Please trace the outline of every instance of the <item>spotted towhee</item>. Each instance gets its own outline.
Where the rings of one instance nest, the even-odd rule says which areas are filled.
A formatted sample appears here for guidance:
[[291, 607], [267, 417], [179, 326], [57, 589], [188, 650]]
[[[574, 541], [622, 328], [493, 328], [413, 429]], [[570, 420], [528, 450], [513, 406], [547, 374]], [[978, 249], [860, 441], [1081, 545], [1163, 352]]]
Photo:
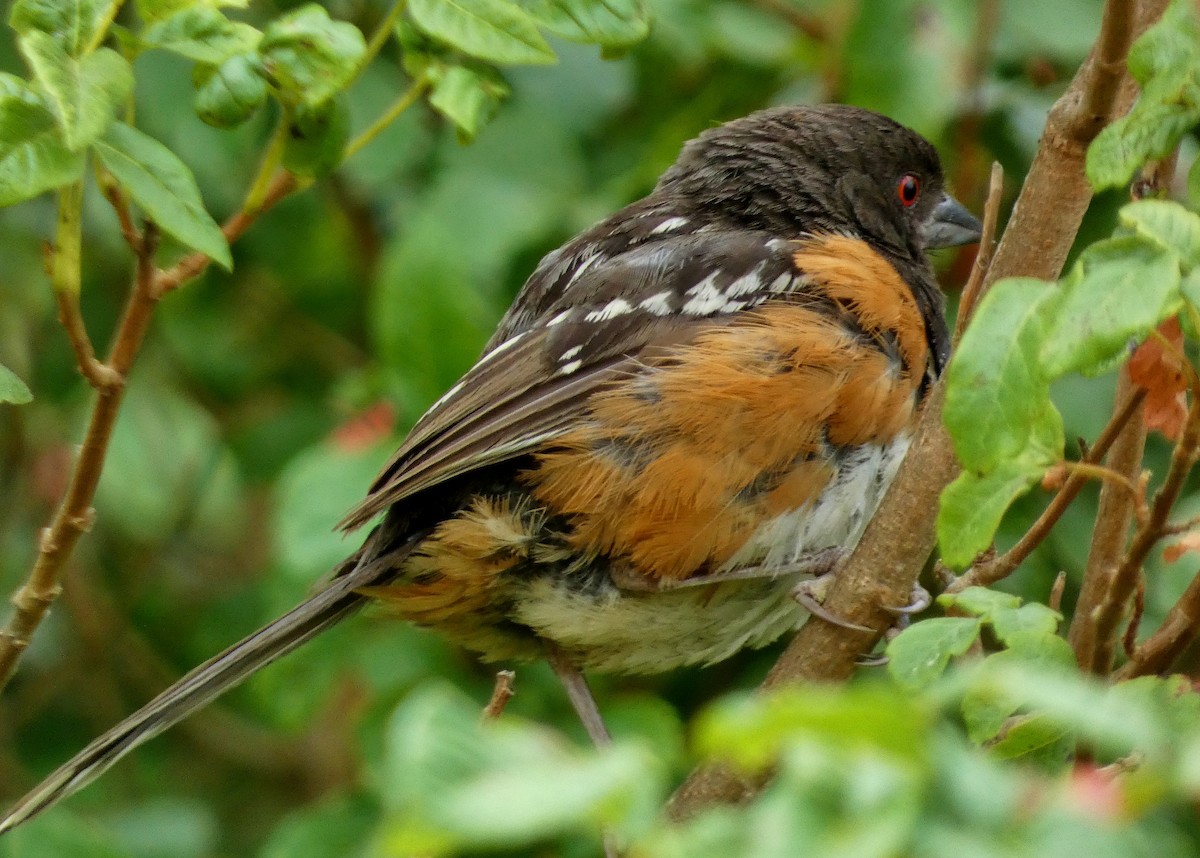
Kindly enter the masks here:
[[0, 829], [9, 829], [77, 789], [130, 750], [264, 666], [372, 601], [494, 660], [549, 657], [597, 742], [606, 737], [579, 670], [647, 673], [723, 659], [744, 647], [759, 647], [802, 625], [808, 613], [794, 594], [799, 584], [829, 570], [857, 541], [908, 447], [918, 403], [949, 357], [943, 300], [924, 251], [978, 239], [979, 224], [945, 189], [937, 152], [925, 139], [885, 117], [848, 106], [772, 108], [709, 130], [687, 144], [651, 194], [584, 232], [540, 262], [473, 368], [426, 412], [343, 526], [380, 522], [324, 589], [287, 614], [203, 665], [84, 750], [17, 805]]

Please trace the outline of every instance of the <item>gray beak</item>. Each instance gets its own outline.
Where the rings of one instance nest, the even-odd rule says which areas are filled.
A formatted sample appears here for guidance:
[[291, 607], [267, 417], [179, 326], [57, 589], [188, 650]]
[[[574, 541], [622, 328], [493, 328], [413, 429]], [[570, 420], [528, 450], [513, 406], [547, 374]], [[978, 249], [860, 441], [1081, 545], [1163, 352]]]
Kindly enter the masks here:
[[981, 237], [981, 225], [978, 219], [973, 215], [960, 203], [946, 193], [922, 225], [922, 234], [926, 248], [942, 248], [963, 245], [977, 242]]

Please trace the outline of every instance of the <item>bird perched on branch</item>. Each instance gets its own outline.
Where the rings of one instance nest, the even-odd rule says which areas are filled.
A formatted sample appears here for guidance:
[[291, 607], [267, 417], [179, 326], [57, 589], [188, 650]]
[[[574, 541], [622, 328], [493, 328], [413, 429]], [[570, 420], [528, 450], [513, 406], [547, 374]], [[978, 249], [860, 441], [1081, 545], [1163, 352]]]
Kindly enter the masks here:
[[859, 108], [831, 106], [772, 108], [712, 129], [687, 144], [652, 192], [547, 255], [532, 274], [473, 368], [425, 413], [343, 526], [375, 524], [360, 549], [338, 567], [328, 585], [296, 608], [201, 666], [82, 751], [16, 805], [0, 825], [6, 831], [79, 789], [128, 752], [266, 665], [370, 603], [434, 630], [491, 660], [549, 658], [594, 740], [608, 738], [580, 671], [648, 673], [723, 659], [745, 647], [760, 647], [799, 627], [817, 606], [802, 585], [830, 573], [858, 540], [907, 450], [920, 400], [949, 357], [943, 302], [925, 250], [978, 240], [980, 224], [946, 192], [937, 152], [925, 139], [887, 118]]

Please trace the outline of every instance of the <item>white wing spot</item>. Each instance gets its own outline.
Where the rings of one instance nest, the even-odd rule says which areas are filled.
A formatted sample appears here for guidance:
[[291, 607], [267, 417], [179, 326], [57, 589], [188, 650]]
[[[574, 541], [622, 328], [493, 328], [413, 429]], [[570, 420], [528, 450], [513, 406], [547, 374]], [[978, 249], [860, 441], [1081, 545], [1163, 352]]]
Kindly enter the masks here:
[[650, 235], [656, 235], [672, 231], [680, 228], [688, 223], [688, 219], [683, 217], [672, 217], [664, 220], [650, 232]]
[[577, 359], [571, 361], [563, 366], [557, 373], [561, 375], [569, 375], [577, 371], [582, 365], [582, 361]]
[[568, 282], [564, 285], [564, 291], [568, 289], [576, 283], [587, 270], [601, 258], [602, 254], [598, 251], [594, 251], [582, 260]]
[[585, 321], [590, 322], [598, 322], [608, 320], [628, 313], [633, 310], [633, 307], [628, 301], [618, 298], [611, 301], [599, 310], [595, 310], [586, 314]]
[[639, 308], [657, 316], [663, 316], [670, 315], [672, 311], [670, 300], [673, 294], [669, 289], [655, 294], [643, 300], [638, 304]]
[[546, 323], [546, 327], [552, 327], [565, 321], [572, 315], [573, 309], [567, 309], [551, 319]]
[[726, 289], [724, 295], [729, 298], [758, 291], [761, 287], [760, 274], [765, 264], [761, 262], [749, 272], [734, 280]]
[[581, 351], [583, 347], [582, 344], [572, 347], [561, 354], [559, 358], [559, 362], [569, 361], [577, 356]]
[[795, 279], [791, 274], [785, 273], [775, 278], [767, 287], [767, 291], [774, 293], [781, 293], [791, 291]]
[[448, 390], [426, 410], [425, 414], [429, 414], [441, 407], [449, 401], [464, 388], [464, 382], [457, 383]]
[[510, 348], [523, 338], [527, 332], [521, 332], [506, 340], [482, 356], [477, 362], [476, 366], [480, 366], [491, 360], [502, 352]]

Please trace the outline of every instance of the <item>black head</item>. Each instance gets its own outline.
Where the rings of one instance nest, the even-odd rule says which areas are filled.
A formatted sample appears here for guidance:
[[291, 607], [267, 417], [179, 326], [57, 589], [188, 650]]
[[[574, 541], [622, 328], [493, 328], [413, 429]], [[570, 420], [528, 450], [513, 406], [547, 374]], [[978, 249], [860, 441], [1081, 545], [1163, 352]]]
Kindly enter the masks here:
[[979, 223], [946, 192], [938, 153], [926, 139], [891, 119], [864, 109], [841, 105], [783, 106], [761, 111], [710, 130], [686, 144], [678, 160], [661, 178], [655, 193], [685, 199], [703, 215], [742, 226], [796, 234], [811, 232], [838, 232], [858, 235], [889, 254], [922, 261], [925, 249], [967, 243], [979, 239]]

